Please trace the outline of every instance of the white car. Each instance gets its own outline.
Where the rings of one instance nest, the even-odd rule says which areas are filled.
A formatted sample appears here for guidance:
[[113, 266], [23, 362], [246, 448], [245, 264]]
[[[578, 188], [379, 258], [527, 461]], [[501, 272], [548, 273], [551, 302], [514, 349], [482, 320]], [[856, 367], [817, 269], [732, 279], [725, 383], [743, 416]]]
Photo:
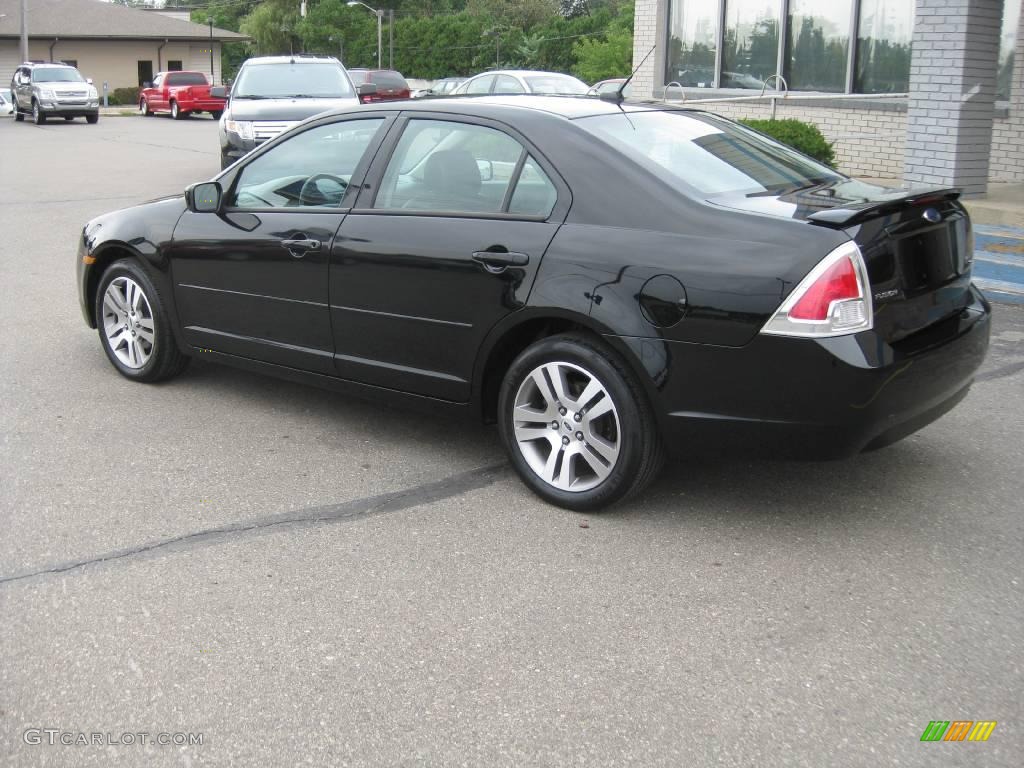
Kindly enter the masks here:
[[586, 95], [590, 87], [576, 78], [562, 73], [526, 70], [494, 70], [477, 75], [462, 83], [452, 91], [452, 95], [515, 94], [564, 95]]
[[9, 116], [13, 115], [14, 111], [13, 103], [10, 89], [6, 88], [0, 88], [0, 116]]

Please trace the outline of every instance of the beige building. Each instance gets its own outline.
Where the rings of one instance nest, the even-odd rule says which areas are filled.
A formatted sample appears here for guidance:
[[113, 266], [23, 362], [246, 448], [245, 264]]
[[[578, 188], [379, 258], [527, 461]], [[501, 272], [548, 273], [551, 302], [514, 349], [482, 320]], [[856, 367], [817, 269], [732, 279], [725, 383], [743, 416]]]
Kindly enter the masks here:
[[[101, 95], [104, 82], [111, 90], [124, 87], [136, 87], [147, 81], [158, 71], [183, 69], [203, 71], [216, 83], [221, 83], [221, 44], [226, 41], [243, 41], [247, 38], [239, 33], [213, 28], [197, 24], [149, 11], [140, 10], [97, 0], [28, 0], [29, 60], [62, 61], [74, 64], [85, 77], [92, 78]], [[20, 45], [21, 19], [21, 0], [0, 0], [0, 84], [6, 86], [14, 70], [23, 60]]]

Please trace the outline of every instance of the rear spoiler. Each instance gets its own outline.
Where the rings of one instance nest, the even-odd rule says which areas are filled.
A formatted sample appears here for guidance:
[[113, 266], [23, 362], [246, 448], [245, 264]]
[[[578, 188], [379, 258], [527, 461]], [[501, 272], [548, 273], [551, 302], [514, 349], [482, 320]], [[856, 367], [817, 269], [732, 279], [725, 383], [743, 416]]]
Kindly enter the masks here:
[[844, 227], [859, 223], [867, 219], [885, 215], [913, 205], [925, 205], [958, 199], [961, 194], [961, 189], [948, 187], [932, 187], [907, 190], [893, 190], [891, 196], [887, 195], [878, 199], [859, 202], [852, 202], [839, 207], [817, 211], [806, 216], [810, 221], [828, 226]]

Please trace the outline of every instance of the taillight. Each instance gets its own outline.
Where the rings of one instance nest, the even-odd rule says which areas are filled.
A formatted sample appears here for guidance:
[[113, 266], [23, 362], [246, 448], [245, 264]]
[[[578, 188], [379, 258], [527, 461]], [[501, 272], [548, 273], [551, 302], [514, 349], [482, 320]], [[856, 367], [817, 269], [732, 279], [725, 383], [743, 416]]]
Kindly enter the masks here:
[[873, 322], [873, 311], [866, 268], [860, 250], [854, 242], [850, 241], [835, 249], [802, 280], [764, 327], [762, 333], [776, 335], [806, 337], [825, 337], [849, 334], [871, 329]]

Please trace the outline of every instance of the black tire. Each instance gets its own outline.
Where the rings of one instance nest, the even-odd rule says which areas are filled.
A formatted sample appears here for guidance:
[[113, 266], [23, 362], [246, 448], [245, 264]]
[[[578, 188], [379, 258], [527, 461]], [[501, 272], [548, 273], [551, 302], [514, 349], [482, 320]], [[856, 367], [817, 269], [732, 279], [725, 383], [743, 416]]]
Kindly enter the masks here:
[[222, 151], [221, 154], [221, 170], [224, 170], [230, 166], [235, 160], [229, 156]]
[[210, 113], [212, 118], [215, 120], [219, 120], [220, 119], [222, 115], [222, 111], [220, 110], [215, 110]]
[[180, 109], [178, 103], [174, 100], [170, 100], [170, 111], [172, 119], [179, 120], [187, 118], [189, 113]]
[[148, 105], [148, 100], [144, 99], [141, 99], [139, 108], [143, 116], [148, 117], [152, 117], [154, 114], [150, 109]]
[[[656, 476], [664, 462], [664, 451], [656, 423], [645, 393], [628, 365], [596, 338], [575, 333], [553, 336], [533, 344], [515, 359], [506, 373], [499, 392], [498, 413], [499, 432], [512, 464], [525, 484], [540, 497], [555, 505], [575, 511], [592, 511], [611, 505], [643, 490]], [[565, 363], [583, 370], [599, 383], [611, 400], [618, 417], [617, 439], [618, 455], [607, 476], [594, 487], [579, 491], [562, 490], [549, 483], [531, 468], [515, 436], [513, 413], [520, 388], [533, 371], [545, 363]], [[570, 413], [568, 426], [575, 430]]]
[[33, 123], [36, 125], [42, 125], [46, 123], [46, 115], [44, 114], [39, 106], [37, 101], [33, 100], [32, 105], [32, 109]]
[[86, 120], [88, 124], [97, 124], [99, 120], [99, 114], [95, 114], [93, 115], [87, 115]]
[[67, 122], [69, 122], [73, 121], [74, 117], [72, 116], [64, 116], [64, 120]]
[[16, 122], [20, 122], [24, 121], [25, 114], [16, 106], [15, 111], [14, 118]]
[[[145, 382], [155, 382], [171, 378], [183, 372], [191, 358], [181, 353], [176, 343], [163, 298], [146, 272], [134, 259], [123, 259], [111, 264], [101, 276], [95, 300], [95, 314], [101, 346], [112, 364], [123, 376], [134, 381]], [[150, 310], [153, 330], [153, 341], [148, 358], [141, 367], [132, 367], [121, 360], [108, 339], [105, 320], [104, 298], [109, 286], [119, 278], [127, 278], [140, 288]]]

